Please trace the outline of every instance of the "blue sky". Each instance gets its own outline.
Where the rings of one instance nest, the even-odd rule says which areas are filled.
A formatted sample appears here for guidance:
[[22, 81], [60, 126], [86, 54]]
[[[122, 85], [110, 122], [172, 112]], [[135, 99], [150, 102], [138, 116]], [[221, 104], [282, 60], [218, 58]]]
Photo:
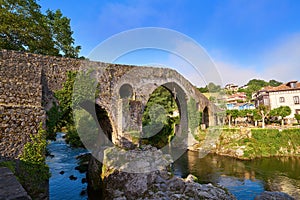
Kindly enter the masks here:
[[[224, 84], [231, 82], [241, 85], [246, 84], [251, 78], [259, 78], [268, 80], [275, 79], [284, 82], [291, 80], [300, 80], [300, 1], [276, 0], [255, 0], [251, 1], [237, 0], [218, 1], [214, 0], [195, 1], [189, 0], [120, 0], [102, 1], [96, 0], [75, 1], [67, 0], [41, 0], [37, 2], [42, 6], [42, 10], [51, 9], [61, 9], [64, 15], [70, 18], [76, 44], [82, 46], [81, 55], [86, 56], [99, 44], [108, 38], [123, 31], [135, 28], [150, 27], [158, 27], [171, 29], [184, 34], [193, 39], [205, 49], [214, 62]], [[153, 63], [165, 65], [173, 65], [175, 69], [177, 64], [181, 62], [181, 66], [187, 63], [169, 57], [158, 51], [148, 51], [128, 54], [127, 58], [120, 58], [118, 62], [130, 64], [145, 64]], [[195, 85], [202, 86], [206, 81], [200, 81], [195, 77], [188, 77]]]

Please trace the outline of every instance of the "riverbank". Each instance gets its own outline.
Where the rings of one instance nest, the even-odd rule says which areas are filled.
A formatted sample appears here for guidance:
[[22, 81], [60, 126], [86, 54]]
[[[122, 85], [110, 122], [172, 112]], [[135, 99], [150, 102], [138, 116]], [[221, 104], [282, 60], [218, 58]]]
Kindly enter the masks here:
[[219, 155], [228, 156], [244, 160], [250, 160], [256, 158], [264, 157], [281, 156], [300, 156], [300, 128], [276, 129], [240, 128], [211, 128], [204, 131], [199, 131], [196, 137], [198, 142], [193, 145], [189, 147], [189, 150], [194, 151], [205, 153], [215, 153]]

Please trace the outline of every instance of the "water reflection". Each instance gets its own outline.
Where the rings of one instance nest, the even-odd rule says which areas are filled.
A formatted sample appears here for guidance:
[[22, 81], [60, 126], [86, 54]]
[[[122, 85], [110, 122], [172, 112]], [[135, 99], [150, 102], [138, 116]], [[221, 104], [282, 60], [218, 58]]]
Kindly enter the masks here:
[[190, 173], [196, 175], [201, 183], [206, 183], [210, 182], [224, 186], [239, 199], [252, 199], [265, 190], [278, 191], [286, 192], [297, 199], [300, 199], [300, 158], [284, 157], [277, 157], [257, 159], [250, 161], [242, 161], [232, 158], [213, 155], [208, 155], [203, 158], [199, 158], [197, 152], [188, 152], [174, 163], [175, 174], [182, 177], [186, 177]]

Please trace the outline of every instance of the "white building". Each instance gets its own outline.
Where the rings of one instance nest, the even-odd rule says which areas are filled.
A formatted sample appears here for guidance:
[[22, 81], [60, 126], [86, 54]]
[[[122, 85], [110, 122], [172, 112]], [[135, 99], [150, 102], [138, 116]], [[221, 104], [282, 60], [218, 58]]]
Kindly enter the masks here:
[[300, 83], [297, 81], [291, 81], [289, 82], [276, 87], [267, 86], [253, 95], [254, 100], [255, 98], [255, 103], [256, 107], [262, 104], [269, 106], [270, 106], [270, 109], [279, 108], [277, 107], [284, 106], [288, 106], [292, 109], [291, 115], [287, 116], [287, 118], [294, 118], [294, 113], [300, 114]]
[[238, 85], [237, 85], [230, 83], [231, 84], [226, 84], [225, 86], [225, 90], [229, 91], [233, 91], [234, 92], [238, 91]]

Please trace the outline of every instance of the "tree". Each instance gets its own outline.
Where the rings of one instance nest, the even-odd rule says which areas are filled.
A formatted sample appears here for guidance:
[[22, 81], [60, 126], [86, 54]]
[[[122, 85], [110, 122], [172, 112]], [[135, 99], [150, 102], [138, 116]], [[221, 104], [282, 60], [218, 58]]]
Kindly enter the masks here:
[[235, 122], [235, 126], [236, 124], [236, 119], [239, 115], [239, 111], [235, 109], [233, 110], [226, 110], [226, 114], [228, 118], [229, 126], [230, 128], [231, 124], [231, 119], [233, 118]]
[[296, 121], [297, 119], [298, 125], [300, 122], [300, 114], [294, 114]]
[[262, 104], [258, 106], [258, 113], [261, 117], [262, 121], [262, 128], [265, 128], [265, 120], [266, 118], [269, 114], [270, 110], [269, 106], [266, 106]]
[[258, 120], [261, 120], [262, 118], [260, 114], [259, 113], [258, 109], [254, 109], [253, 111], [252, 109], [252, 117], [256, 128]]
[[196, 88], [202, 93], [207, 93], [208, 91], [208, 89], [206, 85], [205, 87]]
[[272, 80], [269, 81], [269, 85], [273, 87], [274, 87], [278, 86], [282, 84], [282, 82], [277, 81], [272, 79]]
[[49, 21], [52, 36], [54, 41], [54, 45], [56, 49], [58, 49], [63, 52], [66, 57], [78, 57], [78, 54], [81, 48], [80, 46], [75, 46], [77, 47], [71, 46], [74, 44], [74, 40], [72, 37], [73, 31], [71, 31], [70, 23], [70, 19], [66, 17], [63, 16], [60, 10], [57, 10], [54, 12], [50, 10], [47, 10], [47, 17]]
[[246, 96], [247, 94], [247, 98], [249, 101], [252, 97], [252, 93], [253, 93], [259, 90], [263, 87], [267, 86], [269, 84], [266, 81], [257, 79], [254, 79], [250, 80], [247, 84], [248, 87], [245, 90]]
[[231, 110], [226, 110], [226, 115], [228, 119], [228, 124], [230, 128], [231, 126], [231, 120], [232, 114]]
[[236, 120], [239, 116], [239, 110], [233, 109], [235, 110], [231, 110], [231, 115], [234, 120], [235, 124], [236, 127], [237, 124], [237, 120]]
[[72, 37], [72, 32], [70, 29], [70, 20], [62, 15], [59, 10], [55, 12], [49, 11], [47, 15], [41, 14], [40, 5], [37, 4], [35, 0], [2, 0], [0, 8], [0, 49], [23, 51], [34, 53], [59, 56], [62, 52], [64, 56], [73, 57], [78, 57], [78, 53], [80, 49], [80, 46], [73, 47], [74, 41]]
[[219, 85], [213, 84], [215, 83], [210, 82], [210, 83], [203, 88], [203, 87], [197, 89], [202, 93], [209, 93], [207, 92], [213, 93], [220, 92], [221, 90], [221, 86]]
[[274, 109], [270, 111], [270, 115], [273, 116], [281, 117], [282, 127], [284, 124], [284, 118], [289, 115], [291, 114], [291, 110], [289, 106], [281, 106], [279, 107]]

